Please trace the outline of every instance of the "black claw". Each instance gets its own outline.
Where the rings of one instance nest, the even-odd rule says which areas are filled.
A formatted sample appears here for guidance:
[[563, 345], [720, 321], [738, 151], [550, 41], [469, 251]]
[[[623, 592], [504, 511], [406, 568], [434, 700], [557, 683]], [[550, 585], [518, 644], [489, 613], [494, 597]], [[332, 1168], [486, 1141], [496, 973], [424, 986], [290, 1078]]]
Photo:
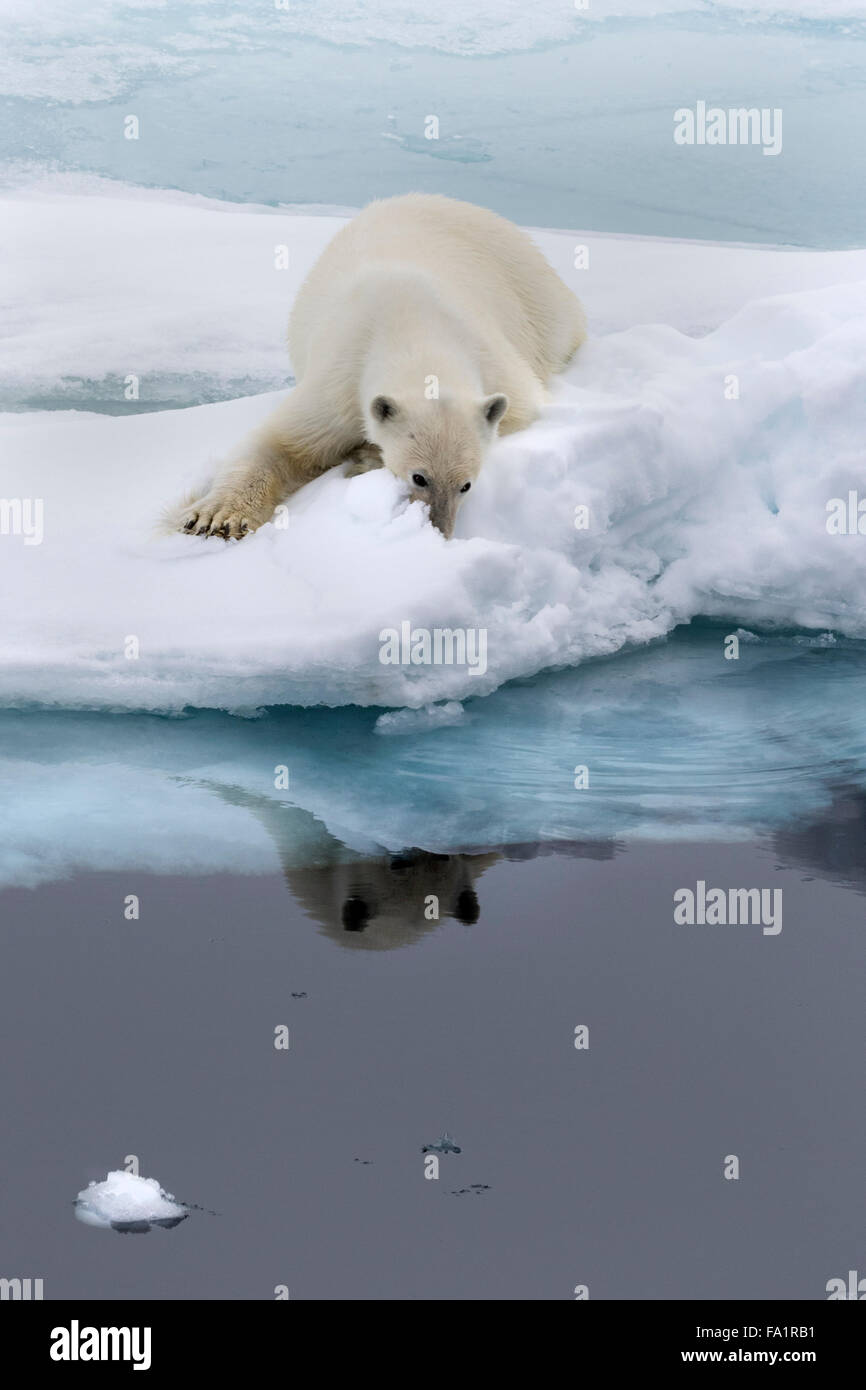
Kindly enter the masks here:
[[194, 527], [196, 523], [196, 518], [193, 518], [186, 523], [182, 529], [186, 532], [191, 532]]
[[206, 526], [201, 526], [196, 533], [198, 535], [207, 535], [209, 528]]

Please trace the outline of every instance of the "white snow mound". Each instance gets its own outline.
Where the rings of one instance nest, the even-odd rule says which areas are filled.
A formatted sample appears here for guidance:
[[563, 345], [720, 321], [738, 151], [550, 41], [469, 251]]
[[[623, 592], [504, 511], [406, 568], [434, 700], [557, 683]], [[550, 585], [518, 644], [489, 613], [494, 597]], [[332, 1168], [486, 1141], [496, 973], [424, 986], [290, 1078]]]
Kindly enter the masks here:
[[131, 1224], [167, 1222], [181, 1219], [188, 1214], [186, 1207], [176, 1202], [172, 1196], [164, 1191], [156, 1179], [146, 1179], [121, 1169], [108, 1172], [106, 1179], [98, 1183], [92, 1182], [76, 1197], [75, 1208], [76, 1215], [83, 1223], [102, 1227]]

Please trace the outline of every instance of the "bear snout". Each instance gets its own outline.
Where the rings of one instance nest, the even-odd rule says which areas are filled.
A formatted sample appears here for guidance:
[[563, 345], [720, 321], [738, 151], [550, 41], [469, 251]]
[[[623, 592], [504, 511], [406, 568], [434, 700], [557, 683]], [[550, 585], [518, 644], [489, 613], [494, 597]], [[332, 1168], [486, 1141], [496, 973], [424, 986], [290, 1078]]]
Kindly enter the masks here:
[[436, 490], [428, 499], [422, 497], [428, 504], [431, 523], [447, 539], [451, 538], [453, 534], [458, 506], [457, 499], [445, 492]]

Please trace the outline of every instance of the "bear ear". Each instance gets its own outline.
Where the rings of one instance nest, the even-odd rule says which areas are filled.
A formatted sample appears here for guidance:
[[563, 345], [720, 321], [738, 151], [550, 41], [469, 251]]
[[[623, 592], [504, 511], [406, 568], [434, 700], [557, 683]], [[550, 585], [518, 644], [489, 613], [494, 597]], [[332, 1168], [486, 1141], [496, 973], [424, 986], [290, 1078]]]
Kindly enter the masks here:
[[484, 420], [491, 428], [496, 426], [506, 412], [509, 403], [507, 396], [501, 393], [497, 393], [486, 398], [482, 403], [482, 408]]
[[383, 422], [390, 419], [394, 419], [399, 413], [399, 408], [393, 398], [382, 395], [378, 395], [372, 400], [370, 408], [373, 418], [378, 421]]

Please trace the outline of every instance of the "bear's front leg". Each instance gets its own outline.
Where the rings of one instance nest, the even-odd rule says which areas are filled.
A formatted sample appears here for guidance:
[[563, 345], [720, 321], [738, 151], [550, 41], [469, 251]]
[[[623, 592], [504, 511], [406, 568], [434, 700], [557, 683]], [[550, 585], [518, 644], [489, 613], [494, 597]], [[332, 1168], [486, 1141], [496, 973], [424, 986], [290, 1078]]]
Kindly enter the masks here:
[[189, 534], [240, 539], [271, 520], [277, 506], [323, 472], [339, 463], [357, 442], [359, 430], [353, 409], [345, 415], [323, 411], [321, 390], [305, 384], [296, 387], [240, 449], [237, 460], [221, 468], [203, 497], [186, 502], [176, 520], [179, 529]]
[[346, 461], [349, 465], [345, 477], [350, 478], [383, 467], [383, 456], [379, 447], [368, 442], [364, 442], [351, 451], [346, 457]]

